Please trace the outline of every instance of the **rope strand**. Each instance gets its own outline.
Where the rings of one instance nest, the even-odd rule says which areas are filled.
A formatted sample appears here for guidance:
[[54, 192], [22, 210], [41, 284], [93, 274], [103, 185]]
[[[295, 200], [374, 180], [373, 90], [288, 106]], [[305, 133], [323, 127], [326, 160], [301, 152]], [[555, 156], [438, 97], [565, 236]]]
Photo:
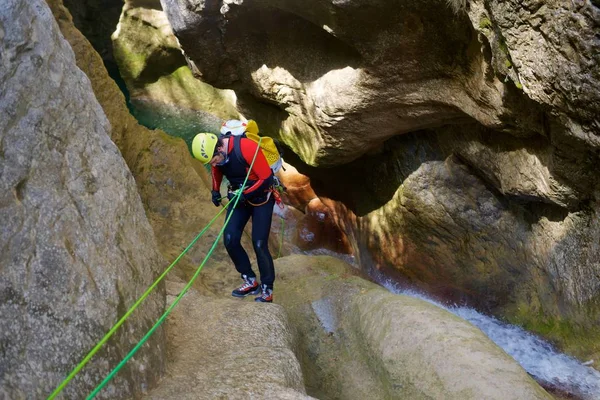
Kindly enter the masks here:
[[223, 212], [229, 204], [228, 204], [220, 210], [206, 226], [192, 241], [184, 250], [154, 282], [134, 304], [129, 309], [99, 342], [89, 352], [84, 358], [49, 396], [48, 400], [53, 400], [91, 359], [134, 311], [147, 297], [170, 271], [191, 248]]

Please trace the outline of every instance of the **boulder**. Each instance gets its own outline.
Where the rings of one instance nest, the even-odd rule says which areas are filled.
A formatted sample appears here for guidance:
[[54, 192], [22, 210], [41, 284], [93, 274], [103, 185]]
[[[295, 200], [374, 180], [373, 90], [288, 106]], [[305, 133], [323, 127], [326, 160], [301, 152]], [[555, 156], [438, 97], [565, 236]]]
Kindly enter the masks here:
[[318, 398], [371, 399], [515, 399], [552, 399], [549, 395], [510, 357], [475, 327], [445, 310], [419, 299], [393, 294], [378, 286], [359, 277], [356, 270], [339, 260], [326, 256], [310, 257], [295, 255], [277, 260], [278, 280], [275, 300], [284, 307], [297, 331], [299, 358], [304, 370], [307, 393]]
[[[202, 164], [194, 160], [183, 140], [171, 137], [161, 130], [152, 130], [140, 125], [128, 110], [124, 96], [115, 82], [109, 75], [99, 55], [92, 47], [90, 43], [73, 24], [69, 11], [63, 6], [60, 0], [48, 0], [62, 33], [72, 46], [79, 68], [89, 77], [95, 94], [111, 124], [111, 139], [115, 142], [132, 173], [149, 220], [156, 236], [158, 248], [169, 262], [173, 261], [211, 220], [219, 210], [212, 205], [210, 197], [211, 178]], [[203, 259], [222, 225], [219, 219], [207, 232], [203, 240], [199, 240], [180, 261], [172, 273], [183, 279], [190, 278]], [[217, 246], [215, 253], [216, 257], [223, 260], [229, 259], [223, 246]]]
[[[89, 80], [76, 65], [73, 51], [60, 32], [48, 6], [40, 0], [10, 0], [0, 8], [0, 42], [2, 55], [0, 73], [0, 246], [0, 365], [0, 398], [44, 398], [50, 394], [156, 278], [165, 262], [159, 252], [132, 175], [115, 145], [110, 139], [111, 125], [93, 93]], [[130, 350], [164, 311], [165, 293], [161, 284], [62, 392], [69, 398], [81, 398], [88, 394]], [[164, 335], [160, 328], [148, 343], [105, 388], [99, 398], [134, 397], [155, 383], [164, 368]]]

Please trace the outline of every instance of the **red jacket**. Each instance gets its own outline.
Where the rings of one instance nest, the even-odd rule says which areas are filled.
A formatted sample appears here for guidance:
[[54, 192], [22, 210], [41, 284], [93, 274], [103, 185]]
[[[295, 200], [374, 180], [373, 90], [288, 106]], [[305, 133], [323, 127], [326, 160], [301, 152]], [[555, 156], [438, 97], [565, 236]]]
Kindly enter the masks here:
[[[241, 153], [248, 166], [252, 164], [255, 153], [257, 153], [252, 169], [249, 175], [248, 180], [254, 181], [254, 184], [242, 192], [246, 195], [256, 190], [272, 175], [272, 171], [263, 153], [259, 148], [256, 142], [247, 138], [242, 138], [240, 141]], [[220, 190], [221, 182], [222, 184], [223, 173], [220, 167], [216, 166], [217, 167], [211, 167], [212, 173], [212, 189], [218, 191]], [[228, 157], [235, 157], [233, 150], [234, 141], [232, 136], [226, 140], [228, 140]], [[246, 167], [246, 174], [249, 167]]]

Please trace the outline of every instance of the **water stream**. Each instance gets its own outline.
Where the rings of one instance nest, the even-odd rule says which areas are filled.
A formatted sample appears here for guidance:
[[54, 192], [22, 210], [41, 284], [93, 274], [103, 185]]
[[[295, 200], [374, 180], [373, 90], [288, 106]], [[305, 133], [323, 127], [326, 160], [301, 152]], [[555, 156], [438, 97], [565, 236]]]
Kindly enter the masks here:
[[585, 364], [574, 358], [558, 352], [550, 343], [517, 326], [507, 324], [497, 319], [483, 314], [471, 308], [462, 306], [446, 306], [431, 299], [425, 294], [403, 288], [378, 271], [373, 274], [372, 279], [393, 293], [405, 295], [421, 299], [444, 309], [476, 326], [516, 361], [545, 388], [557, 390], [569, 398], [575, 398], [583, 400], [600, 400], [600, 372], [586, 365], [600, 360], [589, 360]]
[[[405, 295], [423, 300], [448, 311], [476, 326], [496, 344], [520, 364], [539, 383], [550, 391], [558, 393], [562, 398], [585, 400], [600, 400], [600, 372], [586, 365], [600, 361], [600, 360], [589, 360], [585, 363], [559, 352], [549, 343], [537, 336], [517, 326], [507, 324], [493, 317], [485, 315], [471, 308], [463, 306], [448, 306], [431, 299], [425, 294], [402, 286], [377, 269], [370, 272], [371, 279], [393, 293]], [[357, 266], [352, 256], [340, 254], [321, 249], [301, 253], [309, 255], [328, 255], [340, 258], [352, 265]]]

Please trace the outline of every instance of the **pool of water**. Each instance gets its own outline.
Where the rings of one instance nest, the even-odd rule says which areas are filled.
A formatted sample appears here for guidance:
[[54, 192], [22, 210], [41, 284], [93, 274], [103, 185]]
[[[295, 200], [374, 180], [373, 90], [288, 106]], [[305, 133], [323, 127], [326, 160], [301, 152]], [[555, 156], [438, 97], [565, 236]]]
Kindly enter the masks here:
[[186, 143], [191, 152], [191, 144], [195, 135], [202, 132], [209, 132], [218, 133], [222, 122], [222, 120], [216, 116], [206, 112], [195, 110], [179, 108], [175, 106], [148, 100], [131, 99], [129, 92], [123, 79], [121, 77], [117, 65], [109, 62], [104, 62], [110, 77], [118, 84], [126, 99], [127, 106], [130, 112], [138, 121], [142, 125], [150, 129], [160, 129], [164, 131], [169, 135], [182, 138]]
[[222, 122], [222, 120], [214, 115], [203, 111], [184, 109], [169, 105], [145, 100], [133, 100], [130, 104], [130, 111], [141, 124], [151, 129], [161, 129], [170, 135], [184, 139], [190, 150], [192, 141], [196, 134], [203, 132], [207, 132], [218, 133]]

